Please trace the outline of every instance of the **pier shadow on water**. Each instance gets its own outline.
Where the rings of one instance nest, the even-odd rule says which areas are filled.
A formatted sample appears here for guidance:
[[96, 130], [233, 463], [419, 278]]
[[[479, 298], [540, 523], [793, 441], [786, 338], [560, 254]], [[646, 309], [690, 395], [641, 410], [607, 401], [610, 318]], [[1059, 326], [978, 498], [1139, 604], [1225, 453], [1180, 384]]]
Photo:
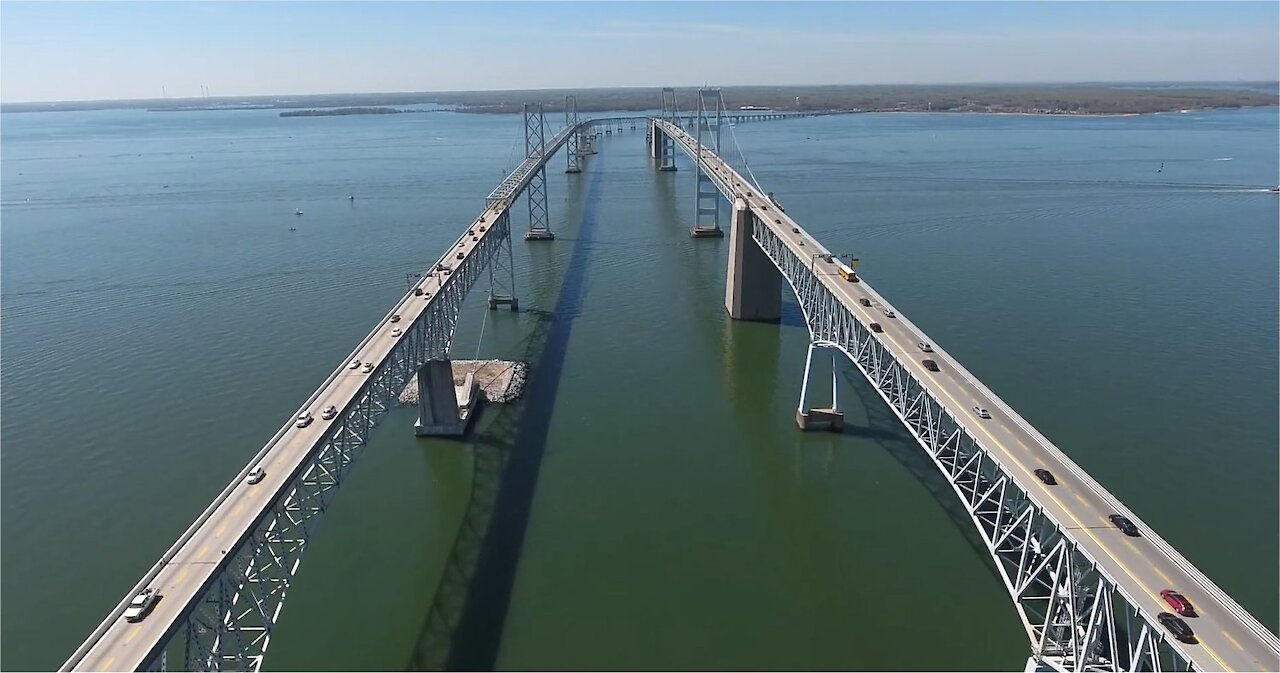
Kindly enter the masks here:
[[589, 257], [602, 185], [603, 160], [595, 159], [577, 238], [560, 240], [561, 245], [572, 240], [573, 248], [553, 311], [524, 311], [538, 316], [535, 328], [527, 339], [525, 360], [531, 364], [522, 400], [503, 409], [472, 442], [474, 463], [471, 495], [442, 579], [413, 652], [406, 665], [407, 670], [495, 670], [521, 553], [574, 320], [580, 312], [589, 268]]

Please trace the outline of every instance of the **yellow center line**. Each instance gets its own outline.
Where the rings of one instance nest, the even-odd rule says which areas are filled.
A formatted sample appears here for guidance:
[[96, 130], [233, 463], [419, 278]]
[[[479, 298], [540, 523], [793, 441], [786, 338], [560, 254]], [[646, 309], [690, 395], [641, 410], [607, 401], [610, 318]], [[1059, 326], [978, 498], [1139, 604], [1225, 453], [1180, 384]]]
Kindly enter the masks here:
[[[1109, 550], [1093, 532], [1049, 489], [1042, 489], [1080, 528], [1087, 535], [1137, 584], [1150, 591], [1135, 573]], [[983, 435], [999, 448], [1016, 464], [1026, 473], [1031, 472], [1017, 456], [1001, 443], [985, 428], [979, 422], [978, 426]], [[1225, 671], [1235, 671], [1218, 657], [1215, 652], [1201, 641], [1200, 646], [1215, 659]], [[938, 384], [935, 388], [944, 395], [960, 410], [965, 408], [946, 390], [945, 386]], [[893, 337], [886, 333], [885, 337], [890, 341], [902, 352], [907, 352]], [[1014, 439], [1026, 450], [1030, 451], [1015, 435]]]
[[176, 577], [175, 582], [181, 582], [187, 575], [189, 571], [189, 568], [184, 566], [183, 568]]
[[201, 557], [204, 555], [208, 548], [208, 544], [206, 543], [198, 550], [196, 556]]
[[242, 509], [244, 505], [243, 501], [241, 501], [231, 511], [232, 515], [236, 514]]
[[226, 528], [226, 523], [225, 521], [215, 530], [214, 535], [216, 536], [220, 536]]
[[105, 661], [101, 669], [105, 671], [112, 671], [111, 664], [115, 661], [116, 657], [112, 656]]
[[1238, 650], [1243, 651], [1243, 648], [1238, 641], [1237, 641], [1229, 634], [1225, 631], [1221, 631], [1222, 635]]
[[138, 633], [139, 629], [129, 629], [128, 635], [123, 639], [123, 644], [128, 644]]

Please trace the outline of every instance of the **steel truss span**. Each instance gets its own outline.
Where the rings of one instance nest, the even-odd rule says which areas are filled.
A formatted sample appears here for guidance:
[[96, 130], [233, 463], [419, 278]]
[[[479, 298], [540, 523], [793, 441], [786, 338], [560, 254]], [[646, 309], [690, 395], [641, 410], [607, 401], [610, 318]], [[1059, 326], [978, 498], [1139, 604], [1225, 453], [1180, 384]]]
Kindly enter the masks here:
[[[938, 398], [832, 289], [836, 275], [815, 270], [815, 261], [831, 253], [809, 237], [809, 246], [797, 249], [782, 236], [801, 231], [793, 220], [762, 202], [756, 186], [737, 171], [747, 163], [739, 154], [722, 158], [673, 123], [655, 118], [650, 122], [674, 139], [701, 172], [705, 172], [729, 200], [745, 198], [750, 202], [750, 234], [794, 291], [810, 332], [810, 358], [814, 348], [838, 350], [861, 372], [932, 460], [964, 506], [992, 558], [1029, 639], [1033, 658], [1059, 671], [1153, 671], [1220, 670], [1221, 660], [1190, 657], [1186, 646], [1173, 640], [1151, 612], [1077, 541], [1075, 528], [1064, 526], [1020, 480], [1027, 477], [1009, 468], [950, 408]], [[1146, 526], [1145, 538], [1172, 564], [1186, 574], [1242, 627], [1237, 635], [1257, 639], [1273, 660], [1280, 656], [1280, 641]], [[986, 394], [993, 404], [1054, 454], [1055, 459], [1113, 510], [1138, 523], [1138, 518], [958, 364], [949, 362]], [[917, 334], [924, 334], [901, 315], [898, 319]], [[879, 301], [883, 299], [862, 282], [862, 290]]]
[[[186, 546], [243, 482], [250, 468], [260, 463], [293, 429], [292, 420], [276, 434], [61, 667], [63, 671], [91, 668], [167, 669], [177, 661], [186, 670], [259, 670], [293, 578], [316, 526], [380, 419], [418, 368], [430, 358], [447, 357], [464, 298], [479, 279], [490, 275], [490, 298], [513, 299], [504, 284], [514, 285], [510, 256], [510, 208], [564, 143], [588, 122], [565, 128], [529, 151], [529, 155], [485, 200], [486, 210], [455, 243], [416, 287], [429, 289], [420, 297], [411, 289], [395, 306], [406, 319], [405, 329], [326, 428], [271, 498], [241, 532], [231, 529], [234, 540], [219, 540], [224, 550], [203, 547], [193, 555]], [[139, 637], [136, 632], [117, 640], [113, 636], [130, 599], [179, 561], [185, 566], [202, 566], [191, 579], [203, 578], [191, 598], [171, 597], [182, 607], [157, 626], [158, 614], [141, 623], [155, 625], [156, 633]], [[346, 371], [345, 365], [334, 372], [306, 402], [302, 410], [311, 409]], [[348, 357], [350, 361], [371, 344], [391, 318], [390, 312]], [[204, 554], [209, 560], [191, 560]], [[186, 568], [177, 577], [190, 576]]]

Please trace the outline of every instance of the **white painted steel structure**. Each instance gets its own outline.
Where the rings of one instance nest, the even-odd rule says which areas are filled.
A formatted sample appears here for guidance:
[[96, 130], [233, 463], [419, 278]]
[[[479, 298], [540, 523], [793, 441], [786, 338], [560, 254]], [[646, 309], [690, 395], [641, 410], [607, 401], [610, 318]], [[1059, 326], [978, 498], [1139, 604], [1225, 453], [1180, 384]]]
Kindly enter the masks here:
[[[901, 314], [888, 319], [881, 310], [893, 307], [865, 282], [851, 283], [838, 276], [829, 251], [762, 194], [739, 150], [724, 158], [703, 146], [682, 127], [654, 117], [650, 132], [668, 135], [731, 201], [749, 205], [752, 237], [791, 286], [804, 313], [811, 337], [809, 361], [815, 348], [841, 352], [865, 376], [930, 457], [964, 505], [992, 557], [1029, 639], [1033, 659], [1063, 671], [1184, 670], [1280, 670], [1280, 641], [954, 359]], [[1201, 616], [1186, 621], [1196, 630], [1197, 645], [1175, 641], [1157, 621], [1156, 614], [1169, 610], [1157, 593], [1168, 587], [1186, 594]], [[1141, 538], [1127, 538], [1105, 519], [1114, 513], [1126, 516], [1141, 530]], [[1043, 485], [1032, 473], [1039, 466], [1050, 470], [1059, 480], [1058, 486]], [[921, 355], [942, 365], [935, 374], [921, 364]], [[979, 418], [970, 405], [986, 406], [992, 418]], [[917, 342], [933, 343], [933, 353], [918, 352]], [[802, 389], [800, 411], [808, 411], [807, 391]], [[870, 330], [872, 321], [882, 324], [882, 334]]]

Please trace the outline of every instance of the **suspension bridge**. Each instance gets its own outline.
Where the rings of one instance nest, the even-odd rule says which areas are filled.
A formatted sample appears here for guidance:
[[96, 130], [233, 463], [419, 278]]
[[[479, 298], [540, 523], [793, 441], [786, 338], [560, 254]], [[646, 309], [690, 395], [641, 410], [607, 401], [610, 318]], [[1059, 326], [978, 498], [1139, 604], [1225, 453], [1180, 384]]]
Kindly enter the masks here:
[[[525, 159], [485, 198], [482, 211], [400, 299], [113, 609], [63, 665], [62, 670], [260, 670], [302, 559], [324, 513], [377, 425], [412, 376], [419, 377], [419, 434], [455, 433], [466, 428], [449, 367], [454, 331], [464, 300], [477, 283], [488, 279], [487, 307], [519, 310], [512, 253], [512, 206], [524, 195], [530, 220], [523, 236], [532, 246], [555, 240], [547, 210], [546, 171], [563, 148], [566, 173], [579, 173], [602, 135], [642, 127], [656, 170], [677, 170], [677, 152], [688, 157], [696, 183], [692, 238], [730, 236], [725, 306], [731, 320], [778, 321], [784, 283], [796, 295], [811, 340], [794, 420], [801, 430], [839, 430], [844, 419], [834, 380], [823, 400], [817, 378], [834, 374], [841, 357], [862, 373], [936, 466], [967, 512], [992, 559], [1029, 640], [1028, 668], [1065, 671], [1280, 670], [1280, 641], [867, 283], [790, 217], [754, 176], [734, 134], [733, 123], [801, 116], [797, 113], [730, 114], [718, 89], [698, 89], [695, 109], [679, 111], [674, 90], [664, 88], [658, 116], [579, 119], [574, 97], [566, 97], [564, 126], [549, 135], [542, 105], [524, 106]], [[1161, 590], [1176, 589], [1194, 605], [1193, 633], [1178, 633]], [[148, 589], [159, 599], [147, 599], [141, 621], [130, 605]], [[257, 467], [266, 471], [258, 482], [247, 483]], [[308, 413], [323, 408], [323, 418], [311, 421]]]

